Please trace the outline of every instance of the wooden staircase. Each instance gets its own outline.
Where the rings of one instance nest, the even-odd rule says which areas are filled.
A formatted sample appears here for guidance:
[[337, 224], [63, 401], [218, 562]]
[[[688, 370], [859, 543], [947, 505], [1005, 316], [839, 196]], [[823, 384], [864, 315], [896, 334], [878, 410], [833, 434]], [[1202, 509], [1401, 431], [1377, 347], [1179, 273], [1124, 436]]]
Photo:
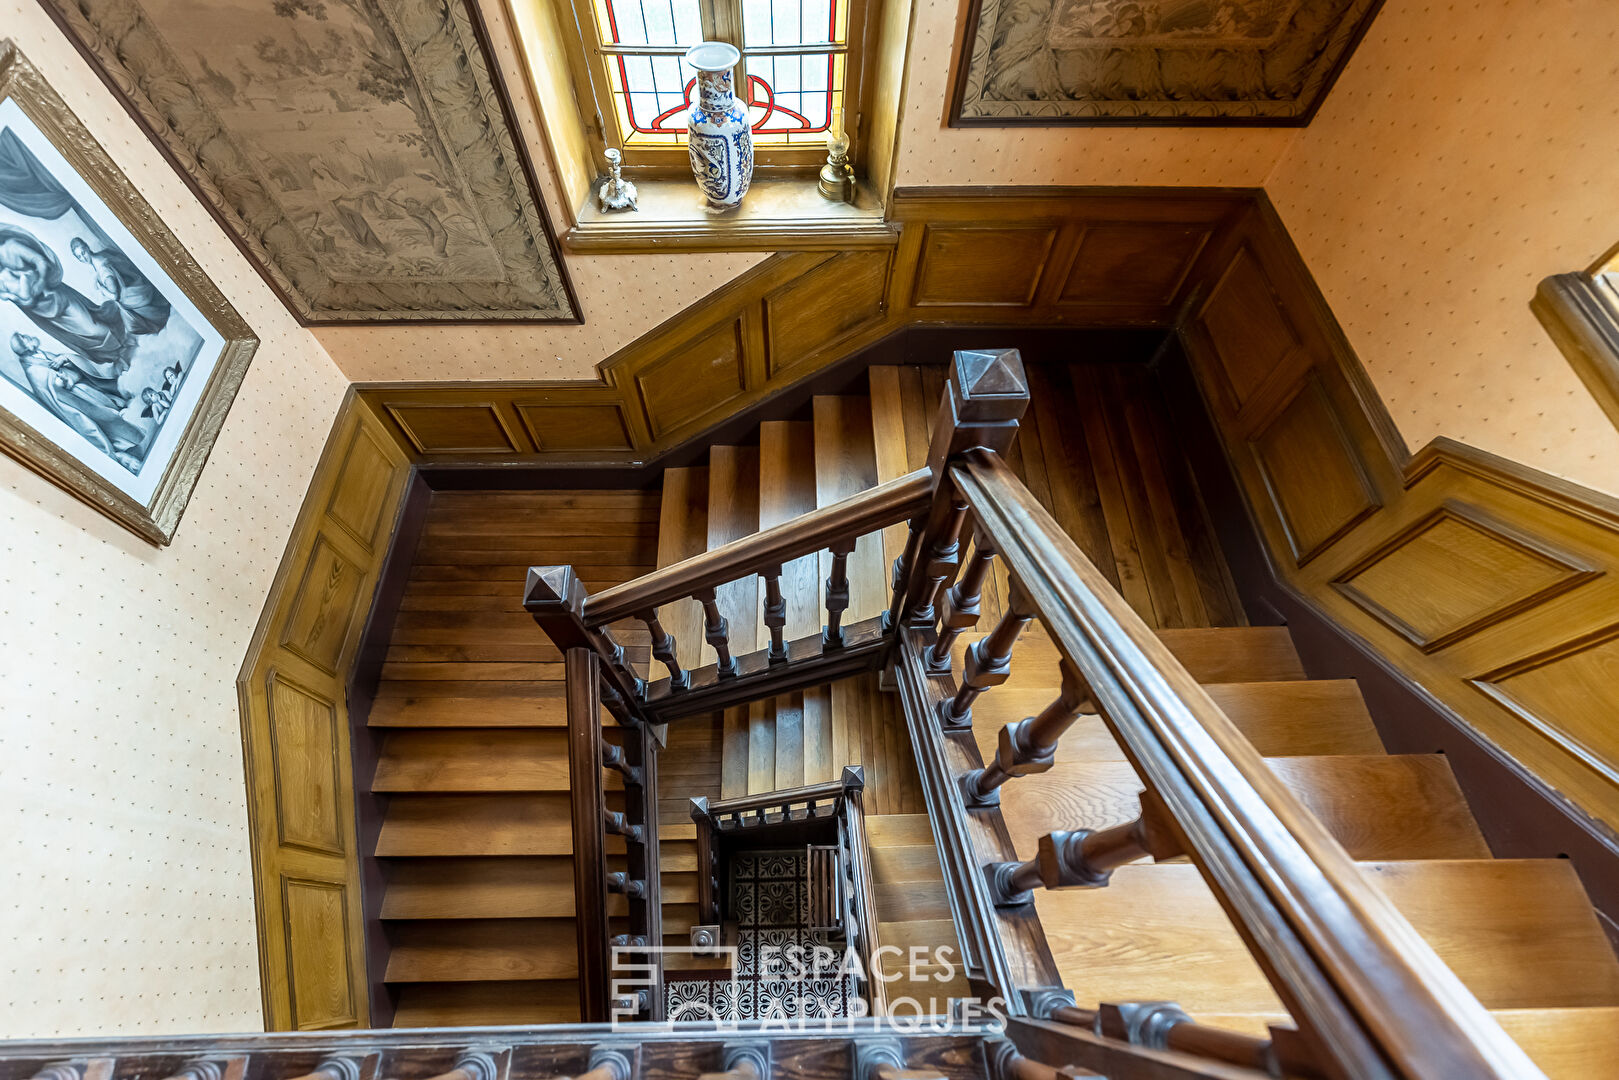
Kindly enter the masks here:
[[[1553, 1078], [1619, 1076], [1619, 1062], [1597, 1051], [1619, 1036], [1619, 965], [1571, 865], [1565, 860], [1494, 860], [1443, 756], [1386, 754], [1354, 681], [1307, 680], [1284, 628], [1253, 628], [1160, 631], [1161, 637], [1257, 749], [1280, 780], [1312, 811], [1503, 1026]], [[1065, 984], [1080, 1001], [1173, 1000], [1200, 1022], [1257, 1035], [1287, 1018], [1270, 985], [1197, 869], [1184, 859], [1121, 866], [1105, 888], [1035, 891], [1036, 909]], [[1035, 839], [1055, 830], [1108, 828], [1136, 817], [1143, 785], [1098, 717], [1084, 716], [1064, 735], [1050, 771], [1003, 785], [1000, 808], [1022, 859], [1035, 857]], [[1000, 727], [1028, 716], [1058, 695], [1056, 650], [1036, 623], [1021, 638], [1012, 677], [975, 702], [972, 732], [986, 761], [994, 756]], [[981, 635], [965, 635], [957, 645], [957, 665], [966, 646]]]
[[[367, 723], [377, 739], [377, 764], [368, 786], [382, 817], [375, 850], [385, 881], [379, 912], [388, 946], [384, 979], [395, 1000], [395, 1027], [568, 1022], [579, 1020], [566, 720], [560, 656], [521, 607], [525, 574], [538, 551], [575, 563], [593, 587], [605, 587], [651, 570], [657, 539], [658, 497], [635, 492], [435, 492]], [[645, 638], [627, 630], [625, 640], [643, 655]], [[609, 851], [622, 851], [622, 841], [609, 837]]]

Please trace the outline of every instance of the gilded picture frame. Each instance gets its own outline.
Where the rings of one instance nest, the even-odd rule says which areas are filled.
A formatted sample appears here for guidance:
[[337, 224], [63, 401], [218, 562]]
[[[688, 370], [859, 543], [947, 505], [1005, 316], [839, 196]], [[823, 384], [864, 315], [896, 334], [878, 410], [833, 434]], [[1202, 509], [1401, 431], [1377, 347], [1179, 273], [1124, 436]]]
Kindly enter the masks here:
[[124, 173], [10, 39], [0, 39], [0, 450], [156, 546], [170, 543], [259, 342], [251, 329]]

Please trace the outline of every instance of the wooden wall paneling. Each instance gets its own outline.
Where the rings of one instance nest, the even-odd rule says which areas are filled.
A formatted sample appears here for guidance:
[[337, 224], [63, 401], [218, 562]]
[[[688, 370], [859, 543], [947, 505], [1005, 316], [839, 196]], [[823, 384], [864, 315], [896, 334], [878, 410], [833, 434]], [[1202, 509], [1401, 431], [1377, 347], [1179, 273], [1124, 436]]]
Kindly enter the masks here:
[[530, 448], [521, 444], [516, 430], [506, 417], [499, 401], [487, 399], [458, 401], [386, 401], [384, 407], [417, 451], [424, 454], [452, 454], [508, 456]]
[[910, 302], [915, 307], [1032, 307], [1062, 224], [1054, 220], [1014, 223], [1002, 222], [966, 223], [930, 223], [923, 226], [920, 257]]
[[726, 312], [723, 319], [635, 371], [632, 384], [652, 438], [663, 443], [683, 429], [697, 427], [731, 405], [748, 390], [744, 343], [744, 318], [741, 312]]
[[1270, 505], [1279, 521], [1294, 565], [1302, 566], [1381, 506], [1365, 467], [1319, 377], [1313, 374], [1307, 377], [1248, 442]]
[[1619, 698], [1619, 501], [1441, 438], [1410, 456], [1274, 213], [1261, 201], [1205, 250], [1181, 328], [1182, 343], [1278, 575], [1322, 615], [1376, 651], [1401, 677], [1494, 746], [1552, 806], [1572, 806], [1589, 834], [1619, 854], [1619, 730], [1611, 723]]
[[892, 249], [841, 253], [833, 256], [763, 298], [763, 321], [766, 345], [766, 375], [771, 381], [793, 373], [796, 368], [842, 342], [848, 335], [882, 321], [887, 310], [886, 288], [893, 257]]
[[624, 404], [615, 390], [610, 396], [603, 394], [544, 394], [519, 392], [513, 396], [513, 407], [539, 454], [601, 453], [631, 452], [636, 445]]
[[366, 1026], [369, 1018], [345, 680], [360, 638], [407, 480], [409, 457], [387, 422], [353, 392], [347, 397], [317, 467], [238, 678], [266, 1028], [302, 1030]]
[[1588, 561], [1478, 507], [1449, 499], [1375, 548], [1332, 579], [1332, 586], [1422, 651], [1432, 653], [1602, 573]]

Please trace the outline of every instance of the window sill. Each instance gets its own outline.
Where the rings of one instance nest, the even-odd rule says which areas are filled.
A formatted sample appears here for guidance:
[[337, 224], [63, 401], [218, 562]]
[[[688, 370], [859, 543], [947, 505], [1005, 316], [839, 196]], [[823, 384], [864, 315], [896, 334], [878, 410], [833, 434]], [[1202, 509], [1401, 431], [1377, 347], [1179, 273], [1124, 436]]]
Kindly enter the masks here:
[[898, 241], [898, 229], [884, 220], [884, 208], [871, 190], [861, 184], [855, 204], [833, 202], [820, 195], [815, 177], [755, 181], [738, 210], [712, 215], [703, 209], [701, 196], [691, 179], [637, 179], [639, 210], [603, 214], [597, 207], [593, 193], [576, 213], [577, 222], [562, 239], [568, 251], [583, 253], [622, 253], [668, 251], [733, 251], [838, 250], [890, 246]]

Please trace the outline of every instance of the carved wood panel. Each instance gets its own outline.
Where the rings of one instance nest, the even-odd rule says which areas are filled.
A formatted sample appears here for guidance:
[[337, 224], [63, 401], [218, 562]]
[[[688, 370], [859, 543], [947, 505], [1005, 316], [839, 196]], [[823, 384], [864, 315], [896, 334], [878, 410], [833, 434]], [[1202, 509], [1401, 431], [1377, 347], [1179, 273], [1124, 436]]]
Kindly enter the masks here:
[[1159, 307], [1172, 304], [1212, 233], [1212, 228], [1161, 223], [1125, 223], [1095, 223], [1083, 227], [1056, 299], [1059, 304], [1110, 307], [1117, 305], [1143, 305]]
[[1295, 565], [1303, 565], [1378, 508], [1378, 498], [1332, 404], [1317, 377], [1307, 378], [1295, 394], [1249, 442], [1270, 503], [1282, 525]]
[[854, 332], [882, 320], [886, 310], [885, 293], [892, 254], [891, 250], [848, 252], [831, 258], [763, 299], [767, 349], [767, 372], [771, 380], [790, 372]]
[[1611, 783], [1619, 784], [1619, 733], [1614, 730], [1613, 717], [1619, 713], [1619, 624], [1605, 626], [1472, 679], [1472, 685], [1601, 774]]
[[386, 404], [386, 409], [419, 452], [430, 454], [511, 454], [519, 449], [514, 435], [495, 401]]
[[1217, 361], [1225, 398], [1232, 412], [1241, 411], [1270, 380], [1285, 376], [1303, 344], [1290, 316], [1285, 311], [1251, 247], [1241, 246], [1213, 287], [1197, 318]]
[[915, 306], [1025, 307], [1032, 304], [1057, 236], [1058, 224], [1049, 222], [1026, 224], [997, 223], [977, 225], [925, 225], [911, 302]]
[[1424, 652], [1433, 652], [1571, 588], [1601, 573], [1586, 561], [1476, 507], [1449, 500], [1411, 526], [1380, 545], [1334, 578], [1332, 584], [1342, 593]]
[[277, 1030], [365, 1026], [368, 1016], [350, 745], [344, 685], [405, 486], [409, 457], [383, 419], [352, 395], [344, 404], [317, 468], [238, 681], [244, 736], [250, 827], [257, 893], [259, 950], [268, 1029]]
[[716, 326], [637, 373], [634, 384], [652, 437], [659, 440], [686, 426], [698, 426], [704, 419], [724, 409], [748, 389], [743, 339], [743, 319], [735, 318]]

